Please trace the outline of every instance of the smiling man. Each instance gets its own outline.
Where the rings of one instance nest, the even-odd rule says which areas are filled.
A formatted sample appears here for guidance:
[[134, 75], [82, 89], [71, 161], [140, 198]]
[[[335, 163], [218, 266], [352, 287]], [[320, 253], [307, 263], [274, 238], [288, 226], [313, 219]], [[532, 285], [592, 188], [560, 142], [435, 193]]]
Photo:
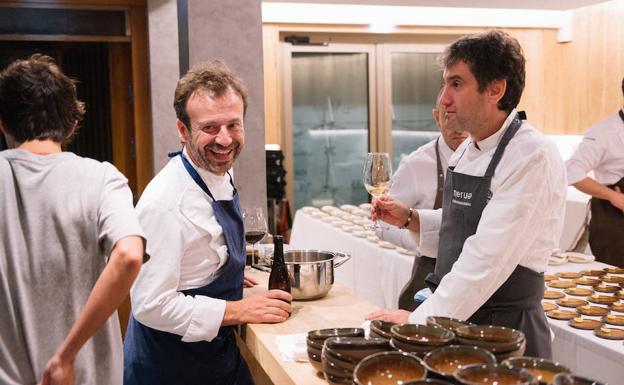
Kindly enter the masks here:
[[375, 215], [385, 222], [399, 225], [407, 223], [424, 254], [437, 256], [435, 271], [426, 278], [434, 294], [412, 313], [401, 310], [383, 310], [370, 314], [367, 318], [401, 322], [424, 323], [427, 316], [433, 315], [453, 317], [477, 323], [510, 327], [524, 332], [526, 337], [526, 355], [548, 358], [552, 355], [549, 328], [541, 306], [544, 288], [543, 274], [551, 251], [557, 247], [562, 230], [566, 191], [565, 168], [555, 145], [536, 129], [521, 119], [515, 108], [519, 102], [525, 84], [525, 60], [517, 40], [499, 30], [460, 38], [446, 49], [442, 56], [444, 88], [440, 100], [446, 111], [445, 118], [448, 123], [468, 132], [470, 138], [460, 145], [450, 160], [445, 184], [442, 210], [411, 210], [394, 199], [377, 201]]
[[247, 92], [242, 82], [221, 62], [210, 62], [193, 67], [178, 83], [175, 93], [174, 107], [178, 118], [176, 122], [179, 137], [184, 146], [183, 151], [170, 154], [172, 158], [162, 171], [149, 183], [137, 206], [140, 222], [146, 233], [152, 258], [142, 271], [131, 291], [132, 313], [125, 340], [124, 381], [125, 385], [218, 384], [234, 385], [253, 384], [247, 365], [240, 355], [234, 335], [234, 325], [245, 323], [273, 323], [285, 321], [291, 311], [291, 294], [274, 289], [242, 299], [245, 258], [244, 230], [237, 191], [229, 171], [244, 145], [244, 116], [247, 104]]

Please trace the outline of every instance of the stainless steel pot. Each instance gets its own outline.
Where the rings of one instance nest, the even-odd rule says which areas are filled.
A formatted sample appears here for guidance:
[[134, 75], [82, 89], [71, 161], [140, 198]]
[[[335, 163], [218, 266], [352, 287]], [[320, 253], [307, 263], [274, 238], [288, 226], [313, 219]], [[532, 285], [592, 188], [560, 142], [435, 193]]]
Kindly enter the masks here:
[[[334, 268], [339, 267], [352, 257], [349, 254], [315, 250], [290, 250], [284, 252], [284, 257], [291, 283], [291, 293], [294, 300], [310, 300], [324, 297], [330, 290], [334, 282]], [[266, 271], [270, 271], [270, 267], [254, 266]]]

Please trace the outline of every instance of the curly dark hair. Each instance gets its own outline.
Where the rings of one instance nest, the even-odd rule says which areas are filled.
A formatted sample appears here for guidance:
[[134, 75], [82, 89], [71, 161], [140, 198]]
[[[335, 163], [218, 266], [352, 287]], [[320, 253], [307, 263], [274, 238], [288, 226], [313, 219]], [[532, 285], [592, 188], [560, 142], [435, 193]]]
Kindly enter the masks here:
[[77, 100], [76, 87], [76, 82], [65, 75], [50, 56], [35, 54], [24, 60], [17, 60], [10, 64], [0, 74], [0, 119], [9, 135], [13, 137], [17, 143], [21, 143], [32, 140], [44, 140], [49, 139], [62, 144], [68, 143], [75, 131], [77, 124], [84, 117], [84, 103]]
[[507, 85], [505, 93], [498, 103], [498, 108], [509, 113], [519, 103], [525, 84], [525, 59], [520, 45], [517, 40], [506, 33], [498, 30], [491, 30], [486, 32], [462, 37], [447, 47], [440, 57], [439, 61], [443, 69], [448, 68], [460, 61], [466, 62], [479, 85], [479, 92], [483, 92], [490, 83], [495, 80], [506, 80]]
[[187, 114], [186, 107], [188, 99], [198, 90], [205, 90], [213, 93], [218, 97], [222, 96], [230, 88], [234, 90], [242, 99], [245, 113], [247, 109], [247, 102], [248, 92], [246, 87], [242, 80], [238, 77], [221, 61], [215, 60], [199, 64], [193, 67], [179, 80], [177, 84], [173, 103], [177, 118], [185, 124], [188, 129], [190, 129], [190, 122]]

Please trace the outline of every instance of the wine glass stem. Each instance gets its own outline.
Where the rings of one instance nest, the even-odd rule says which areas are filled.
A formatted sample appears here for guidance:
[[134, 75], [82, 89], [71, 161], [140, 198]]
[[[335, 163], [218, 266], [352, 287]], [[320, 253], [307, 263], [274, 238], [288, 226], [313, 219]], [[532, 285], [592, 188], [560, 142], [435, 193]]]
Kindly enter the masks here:
[[255, 243], [252, 243], [252, 253], [251, 262], [252, 266], [256, 264], [257, 264], [256, 258], [255, 255]]

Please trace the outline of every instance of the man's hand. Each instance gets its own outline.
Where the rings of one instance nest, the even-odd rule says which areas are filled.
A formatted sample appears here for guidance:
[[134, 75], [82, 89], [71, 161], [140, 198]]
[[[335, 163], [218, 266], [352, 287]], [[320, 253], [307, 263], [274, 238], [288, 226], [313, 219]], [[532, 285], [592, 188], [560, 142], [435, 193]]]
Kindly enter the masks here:
[[613, 206], [614, 206], [620, 210], [624, 213], [624, 194], [618, 186], [616, 186], [614, 191], [609, 198], [609, 200]]
[[255, 294], [238, 301], [227, 301], [222, 326], [249, 323], [278, 323], [287, 320], [292, 310], [292, 306], [288, 302], [292, 301], [292, 297], [289, 293], [279, 290], [271, 290], [264, 292]]
[[378, 199], [373, 199], [371, 209], [371, 218], [373, 221], [380, 220], [397, 227], [401, 227], [406, 223], [409, 212], [409, 208], [399, 200], [386, 196], [384, 196]]
[[383, 309], [371, 313], [365, 316], [365, 320], [379, 320], [396, 323], [398, 324], [409, 323], [409, 317], [411, 313], [405, 310], [397, 310]]
[[244, 276], [243, 287], [245, 288], [249, 288], [258, 285], [259, 283], [255, 278], [248, 276]]
[[57, 354], [48, 361], [41, 380], [37, 385], [74, 385], [75, 380], [74, 377], [74, 365], [73, 361], [65, 360], [61, 359]]

